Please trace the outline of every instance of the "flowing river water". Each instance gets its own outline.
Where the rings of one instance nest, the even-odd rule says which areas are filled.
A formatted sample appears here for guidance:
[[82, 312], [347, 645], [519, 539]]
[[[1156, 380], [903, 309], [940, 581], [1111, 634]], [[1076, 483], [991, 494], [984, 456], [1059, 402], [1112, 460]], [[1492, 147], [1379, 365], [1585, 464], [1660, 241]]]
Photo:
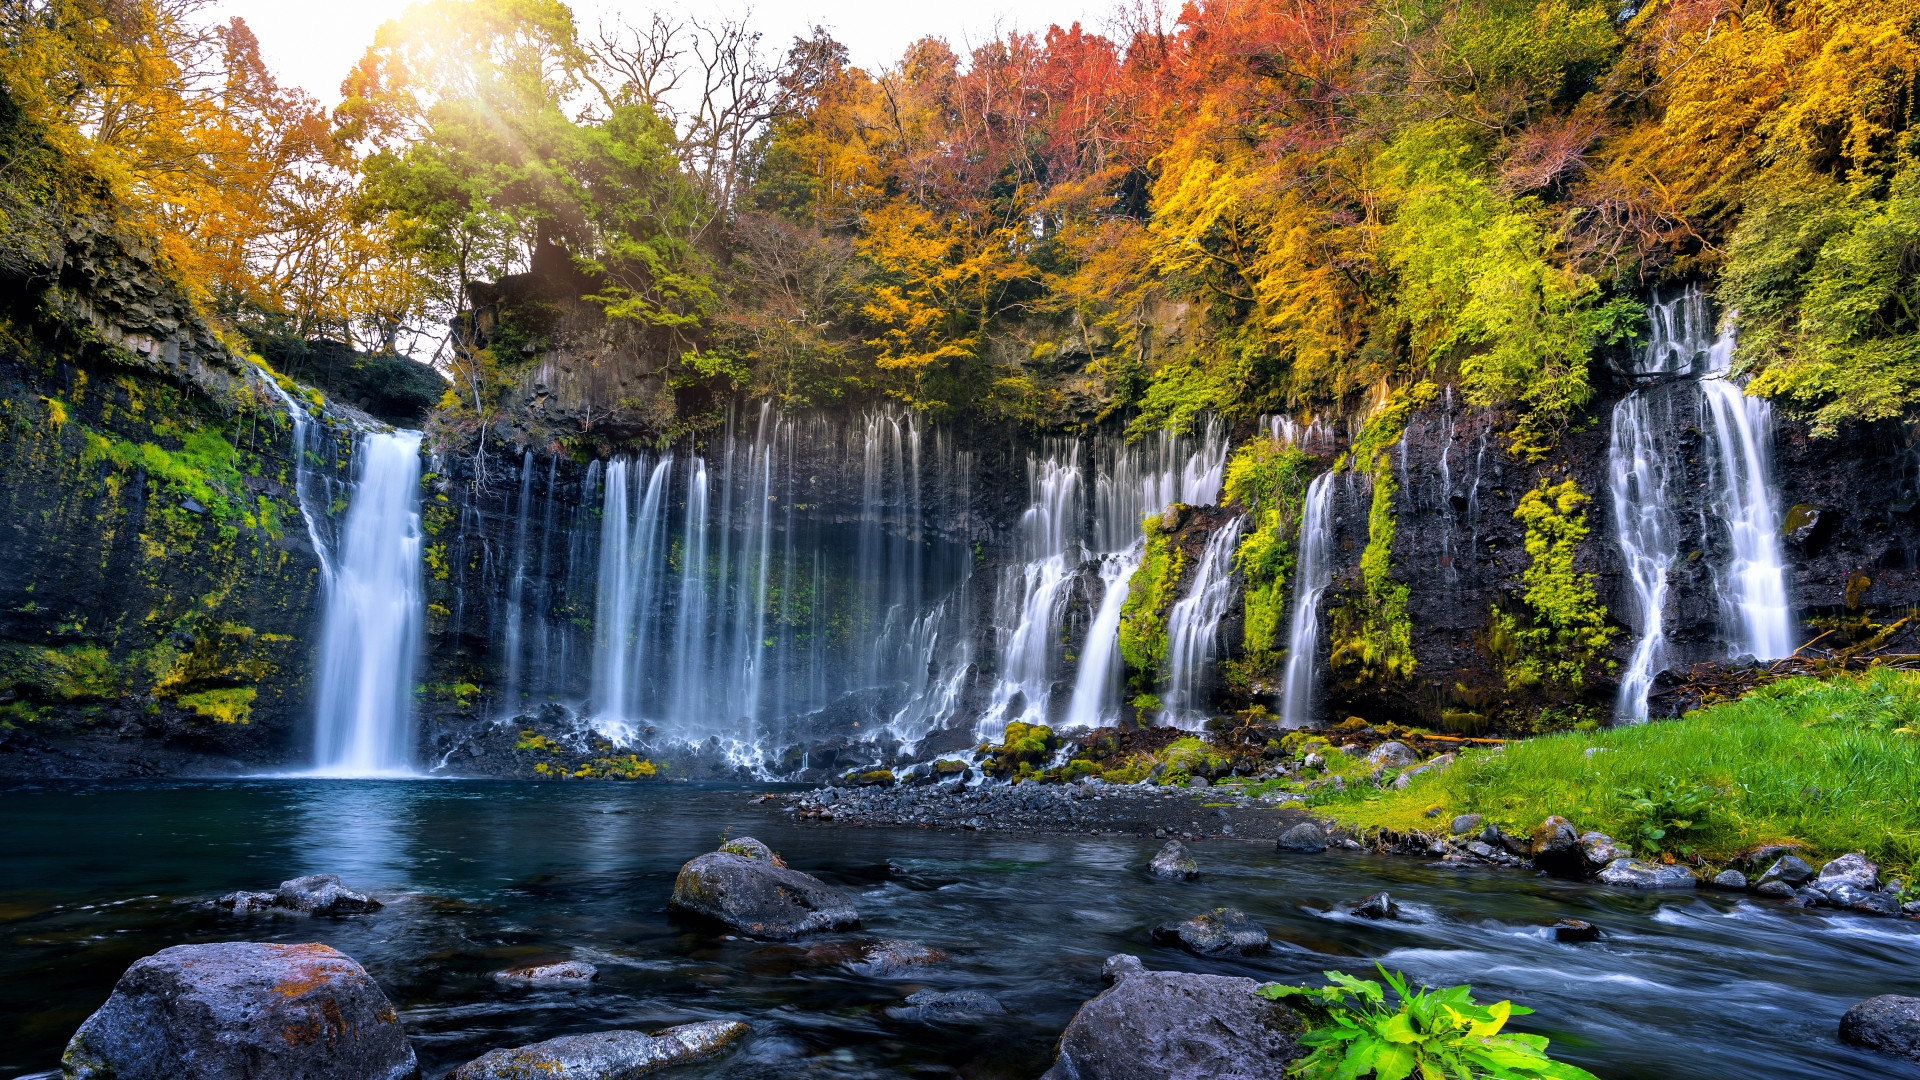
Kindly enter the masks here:
[[[63, 1043], [134, 959], [174, 944], [219, 940], [323, 941], [362, 961], [398, 1005], [429, 1079], [491, 1048], [616, 1027], [649, 1029], [703, 1018], [745, 1018], [755, 1029], [743, 1051], [675, 1076], [770, 1077], [1036, 1078], [1049, 1064], [1053, 1041], [1083, 1001], [1099, 992], [1102, 958], [1124, 950], [1151, 966], [1301, 982], [1331, 967], [1363, 974], [1376, 959], [1431, 984], [1472, 983], [1481, 1001], [1509, 997], [1538, 1011], [1519, 1026], [1551, 1036], [1556, 1053], [1610, 1080], [1724, 1080], [1731, 1077], [1920, 1078], [1920, 1066], [1847, 1048], [1834, 1037], [1840, 1013], [1867, 995], [1920, 993], [1920, 928], [1906, 921], [1808, 913], [1721, 894], [1643, 894], [1392, 856], [1276, 854], [1271, 845], [1224, 841], [1194, 845], [1203, 876], [1177, 885], [1144, 874], [1155, 840], [793, 826], [738, 787], [291, 779], [17, 786], [0, 790], [8, 878], [0, 884], [0, 1077], [53, 1075]], [[727, 835], [751, 834], [852, 895], [864, 928], [795, 946], [752, 942], [670, 918], [665, 907], [677, 869]], [[381, 913], [349, 919], [230, 915], [208, 905], [215, 895], [329, 871], [389, 902]], [[1213, 962], [1149, 943], [1150, 925], [1224, 904], [1245, 910], [1274, 935], [1270, 956]], [[946, 950], [952, 961], [913, 979], [871, 978], [807, 953], [808, 945], [875, 938], [911, 939]], [[1009, 1011], [979, 1023], [933, 1025], [887, 1015], [920, 986], [988, 991]], [[541, 958], [584, 958], [602, 972], [585, 990], [529, 989], [495, 982], [492, 971]], [[1401, 920], [1376, 924], [1336, 913], [1340, 904], [1388, 888], [1405, 909]], [[1564, 915], [1592, 920], [1606, 935], [1591, 945], [1553, 943], [1539, 929]]]

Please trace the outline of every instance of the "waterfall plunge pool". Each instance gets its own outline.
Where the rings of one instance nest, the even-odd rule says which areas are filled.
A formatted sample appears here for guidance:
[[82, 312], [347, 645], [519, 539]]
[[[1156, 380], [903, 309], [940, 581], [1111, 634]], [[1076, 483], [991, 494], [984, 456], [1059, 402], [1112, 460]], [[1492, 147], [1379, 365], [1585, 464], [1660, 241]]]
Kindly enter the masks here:
[[[1223, 841], [1193, 844], [1203, 876], [1186, 885], [1156, 881], [1143, 873], [1157, 840], [792, 826], [774, 808], [749, 805], [745, 786], [282, 780], [38, 784], [0, 789], [0, 827], [8, 838], [0, 905], [8, 946], [0, 956], [0, 1078], [55, 1070], [64, 1042], [133, 960], [173, 944], [221, 940], [322, 941], [362, 961], [399, 1007], [429, 1079], [490, 1049], [590, 1031], [734, 1016], [756, 1027], [744, 1050], [674, 1077], [1033, 1078], [1049, 1065], [1053, 1041], [1082, 1002], [1100, 991], [1100, 962], [1113, 952], [1135, 952], [1150, 966], [1314, 983], [1326, 967], [1364, 974], [1376, 958], [1430, 984], [1472, 983], [1481, 1001], [1509, 997], [1538, 1011], [1523, 1028], [1551, 1036], [1556, 1054], [1611, 1080], [1721, 1080], [1729, 1076], [1920, 1078], [1920, 1066], [1842, 1046], [1834, 1035], [1840, 1013], [1857, 1000], [1880, 993], [1920, 994], [1920, 928], [1909, 922], [1801, 912], [1717, 894], [1634, 894], [1512, 873], [1369, 855], [1280, 856], [1268, 845]], [[804, 947], [753, 942], [669, 918], [665, 906], [677, 868], [730, 834], [751, 834], [852, 895], [864, 929], [811, 941], [907, 938], [946, 950], [952, 961], [914, 980], [872, 978], [804, 958]], [[205, 901], [309, 872], [332, 872], [390, 903], [372, 916], [336, 920], [223, 913]], [[1207, 961], [1149, 943], [1148, 926], [1220, 905], [1241, 907], [1274, 935], [1271, 955], [1239, 961]], [[986, 990], [1011, 1014], [977, 1024], [932, 1025], [889, 1018], [885, 1010], [919, 987]], [[529, 989], [495, 982], [492, 971], [547, 957], [589, 960], [602, 974], [585, 990]], [[1329, 912], [1339, 904], [1387, 888], [1408, 911], [1404, 921], [1372, 923]], [[1555, 944], [1537, 929], [1565, 915], [1591, 920], [1607, 934], [1596, 944]]]

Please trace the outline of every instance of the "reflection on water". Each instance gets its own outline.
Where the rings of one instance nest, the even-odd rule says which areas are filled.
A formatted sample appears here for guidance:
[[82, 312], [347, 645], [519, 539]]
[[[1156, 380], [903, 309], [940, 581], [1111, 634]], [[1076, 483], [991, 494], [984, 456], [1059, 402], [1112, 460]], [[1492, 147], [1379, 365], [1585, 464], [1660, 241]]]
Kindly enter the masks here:
[[[717, 1017], [743, 1017], [757, 1030], [745, 1051], [680, 1076], [1034, 1078], [1048, 1065], [1053, 1041], [1082, 1000], [1098, 992], [1100, 960], [1125, 949], [1150, 965], [1299, 981], [1330, 967], [1363, 972], [1376, 957], [1429, 983], [1473, 982], [1483, 999], [1509, 997], [1538, 1010], [1526, 1027], [1550, 1035], [1561, 1053], [1607, 1078], [1920, 1077], [1920, 1066], [1849, 1050], [1833, 1037], [1839, 1014], [1874, 993], [1920, 993], [1920, 935], [1911, 923], [1813, 915], [1711, 894], [1640, 896], [1509, 874], [1374, 857], [1283, 857], [1252, 843], [1197, 844], [1204, 876], [1186, 885], [1155, 882], [1142, 872], [1152, 840], [993, 837], [901, 830], [797, 829], [732, 790], [681, 786], [300, 780], [175, 784], [43, 786], [0, 790], [0, 828], [7, 838], [0, 882], [0, 1078], [53, 1068], [64, 1041], [132, 960], [175, 943], [215, 940], [325, 941], [362, 960], [400, 1006], [430, 1078], [493, 1047], [613, 1027], [651, 1027]], [[669, 918], [664, 907], [677, 867], [727, 834], [752, 834], [854, 895], [865, 929], [827, 938], [908, 937], [948, 951], [953, 962], [914, 981], [865, 978], [798, 947], [737, 940]], [[347, 920], [230, 916], [201, 901], [308, 872], [335, 872], [391, 901], [379, 915]], [[1149, 944], [1147, 926], [1225, 903], [1246, 910], [1271, 931], [1277, 947], [1268, 957], [1210, 962]], [[884, 1010], [921, 986], [991, 992], [1011, 1013], [980, 1025], [930, 1025], [888, 1018]], [[585, 990], [532, 989], [498, 984], [490, 974], [512, 963], [563, 956], [598, 964], [602, 978]], [[1373, 924], [1340, 914], [1340, 904], [1384, 887], [1403, 903], [1402, 920]], [[1608, 936], [1590, 946], [1553, 943], [1539, 928], [1567, 915], [1593, 920]]]

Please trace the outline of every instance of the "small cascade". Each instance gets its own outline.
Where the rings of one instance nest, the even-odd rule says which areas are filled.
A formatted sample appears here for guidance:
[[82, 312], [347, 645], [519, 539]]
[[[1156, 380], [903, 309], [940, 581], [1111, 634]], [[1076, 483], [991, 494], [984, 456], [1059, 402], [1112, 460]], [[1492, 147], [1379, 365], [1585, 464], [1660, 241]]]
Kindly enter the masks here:
[[1169, 677], [1162, 724], [1198, 731], [1206, 718], [1200, 707], [1201, 676], [1214, 658], [1218, 643], [1218, 629], [1235, 593], [1231, 576], [1233, 555], [1237, 552], [1244, 519], [1237, 516], [1210, 535], [1198, 564], [1187, 596], [1173, 604], [1168, 619], [1169, 657]]
[[323, 584], [333, 576], [331, 530], [326, 514], [333, 495], [333, 483], [329, 474], [313, 469], [312, 459], [323, 458], [326, 440], [324, 428], [315, 422], [303, 404], [279, 385], [272, 373], [262, 369], [257, 369], [261, 384], [280, 401], [289, 414], [293, 429], [291, 450], [295, 473], [294, 488], [297, 503], [321, 568]]
[[999, 679], [981, 724], [984, 737], [998, 738], [1008, 722], [1046, 723], [1059, 601], [1069, 575], [1069, 557], [1077, 567], [1082, 551], [1078, 535], [1084, 512], [1078, 442], [1048, 447], [1044, 457], [1029, 457], [1027, 465], [1031, 503], [1019, 522], [1025, 563], [1008, 569], [998, 594], [995, 608], [1000, 660]]
[[329, 578], [317, 676], [316, 774], [333, 776], [405, 775], [411, 773], [413, 673], [423, 631], [419, 498], [421, 433], [411, 431], [362, 435], [356, 455], [360, 474], [350, 496], [336, 569]]
[[1142, 546], [1135, 544], [1120, 552], [1109, 554], [1102, 558], [1099, 572], [1103, 587], [1102, 599], [1081, 650], [1075, 683], [1062, 727], [1098, 727], [1109, 714], [1111, 705], [1117, 703], [1121, 692], [1121, 668], [1118, 635], [1122, 609], [1128, 594], [1130, 581], [1141, 561]]
[[1333, 576], [1331, 507], [1335, 472], [1330, 470], [1317, 476], [1309, 485], [1304, 506], [1295, 573], [1294, 598], [1281, 700], [1282, 725], [1293, 729], [1306, 726], [1311, 722], [1318, 629], [1319, 603]]
[[1719, 591], [1729, 630], [1729, 655], [1767, 661], [1791, 655], [1794, 648], [1780, 541], [1780, 518], [1773, 501], [1769, 465], [1772, 424], [1770, 403], [1748, 395], [1719, 375], [1703, 379], [1699, 386], [1704, 394], [1718, 452], [1715, 471], [1715, 511], [1731, 533], [1732, 562], [1719, 573]]
[[506, 596], [507, 607], [504, 634], [506, 669], [504, 683], [504, 702], [509, 717], [517, 713], [521, 705], [524, 649], [523, 641], [524, 605], [529, 539], [529, 524], [533, 490], [534, 456], [529, 448], [523, 455], [517, 504], [517, 515], [514, 536], [513, 569]]
[[1646, 308], [1649, 327], [1648, 344], [1636, 353], [1628, 374], [1638, 376], [1690, 376], [1716, 369], [1712, 351], [1716, 339], [1707, 299], [1698, 281], [1688, 283], [1664, 298], [1656, 288]]
[[1677, 554], [1677, 534], [1667, 508], [1675, 461], [1661, 441], [1661, 434], [1671, 428], [1671, 417], [1651, 415], [1654, 407], [1647, 391], [1637, 390], [1624, 397], [1613, 410], [1609, 456], [1611, 497], [1620, 547], [1637, 606], [1640, 635], [1620, 684], [1616, 713], [1620, 719], [1636, 722], [1647, 719], [1647, 696], [1654, 677], [1666, 663], [1664, 617], [1668, 586], [1667, 574]]

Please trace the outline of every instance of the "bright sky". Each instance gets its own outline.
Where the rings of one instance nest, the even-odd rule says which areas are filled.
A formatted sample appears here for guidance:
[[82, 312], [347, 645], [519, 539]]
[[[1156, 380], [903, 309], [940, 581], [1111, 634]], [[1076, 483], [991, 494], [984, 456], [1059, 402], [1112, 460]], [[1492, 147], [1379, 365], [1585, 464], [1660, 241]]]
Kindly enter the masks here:
[[[855, 64], [875, 71], [894, 62], [910, 42], [926, 35], [944, 37], [958, 52], [994, 36], [995, 29], [1041, 32], [1052, 22], [1067, 25], [1079, 18], [1091, 30], [1103, 30], [1114, 0], [962, 0], [937, 0], [931, 6], [909, 0], [762, 0], [751, 5], [752, 21], [776, 56], [815, 23], [827, 26], [850, 50]], [[323, 0], [317, 3], [282, 0], [218, 0], [208, 13], [212, 18], [243, 17], [259, 38], [266, 62], [282, 83], [302, 86], [328, 105], [337, 104], [339, 83], [371, 41], [376, 27], [405, 10], [407, 0]], [[571, 5], [583, 30], [616, 16], [643, 26], [654, 9], [683, 18], [691, 10], [703, 16], [745, 10], [747, 5], [690, 4], [680, 0], [577, 0]]]

